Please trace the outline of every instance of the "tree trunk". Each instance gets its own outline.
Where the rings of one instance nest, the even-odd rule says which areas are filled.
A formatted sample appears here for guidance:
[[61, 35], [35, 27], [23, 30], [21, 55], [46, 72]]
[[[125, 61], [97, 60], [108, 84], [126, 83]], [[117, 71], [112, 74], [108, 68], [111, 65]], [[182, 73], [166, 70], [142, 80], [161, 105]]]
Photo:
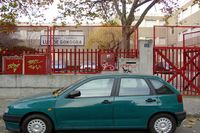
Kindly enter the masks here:
[[123, 49], [127, 49], [126, 50], [130, 49], [130, 35], [131, 37], [130, 32], [130, 27], [128, 26], [124, 26], [122, 29], [122, 40], [121, 47], [119, 48]]

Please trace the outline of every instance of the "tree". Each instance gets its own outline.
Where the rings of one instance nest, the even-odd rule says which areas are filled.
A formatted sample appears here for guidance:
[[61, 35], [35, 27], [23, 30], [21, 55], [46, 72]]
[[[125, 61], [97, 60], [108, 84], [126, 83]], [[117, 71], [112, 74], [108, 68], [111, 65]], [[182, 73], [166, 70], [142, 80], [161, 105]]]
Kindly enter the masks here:
[[[58, 6], [60, 10], [60, 12], [63, 16], [63, 18], [70, 16], [74, 19], [75, 22], [80, 23], [84, 21], [85, 19], [94, 20], [97, 18], [104, 20], [106, 22], [112, 21], [116, 16], [120, 19], [122, 26], [122, 43], [121, 48], [124, 49], [129, 49], [130, 47], [130, 37], [131, 35], [139, 26], [148, 12], [155, 4], [159, 4], [163, 5], [162, 11], [167, 13], [171, 13], [176, 6], [177, 8], [177, 0], [60, 0], [60, 4]], [[135, 18], [135, 13], [139, 11], [140, 9], [141, 15], [137, 21]], [[146, 7], [143, 11], [141, 8], [146, 6]]]
[[[100, 27], [91, 27], [91, 29], [88, 35], [88, 38], [86, 43], [86, 47], [89, 48], [109, 49], [115, 50], [120, 48], [119, 47], [121, 43], [122, 38], [122, 34], [121, 30], [122, 30], [121, 26], [115, 21], [111, 22], [113, 23], [105, 23]], [[136, 37], [135, 34], [132, 34], [130, 42], [131, 40], [134, 46], [135, 46], [134, 37]]]
[[16, 24], [19, 19], [28, 17], [30, 24], [33, 22], [38, 22], [38, 18], [39, 19], [43, 18], [44, 13], [43, 15], [42, 11], [48, 9], [48, 5], [51, 4], [51, 1], [49, 0], [41, 2], [39, 1], [41, 0], [0, 0], [0, 47], [9, 48], [15, 47], [23, 40], [13, 39], [12, 36], [15, 32], [17, 29]]
[[[121, 28], [119, 27], [96, 27], [92, 30], [92, 34], [89, 34], [87, 44], [86, 42], [86, 47], [91, 48], [93, 48], [95, 46], [100, 49], [113, 49], [118, 48], [119, 44], [120, 44], [122, 35], [121, 34]], [[96, 34], [93, 34], [94, 33]]]
[[35, 23], [46, 21], [45, 20], [44, 16], [43, 11], [48, 9], [49, 6], [52, 2], [52, 0], [16, 0], [0, 0], [0, 25], [2, 25], [1, 22], [6, 22], [6, 26], [8, 23], [9, 22], [16, 23], [16, 20], [28, 18], [30, 24]]
[[200, 4], [200, 0], [195, 0], [192, 2]]

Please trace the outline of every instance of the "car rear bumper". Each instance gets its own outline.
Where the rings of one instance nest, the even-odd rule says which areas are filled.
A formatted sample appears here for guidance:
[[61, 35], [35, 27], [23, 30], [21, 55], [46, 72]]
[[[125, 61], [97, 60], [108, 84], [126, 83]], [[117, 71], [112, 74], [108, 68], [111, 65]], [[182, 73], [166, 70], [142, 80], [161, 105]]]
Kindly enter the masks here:
[[19, 132], [20, 130], [20, 123], [22, 118], [18, 116], [8, 115], [9, 114], [4, 114], [3, 117], [3, 119], [5, 122], [6, 129], [10, 131], [15, 131]]
[[186, 112], [184, 111], [182, 112], [176, 112], [175, 114], [177, 119], [178, 125], [179, 127], [182, 122], [186, 117]]

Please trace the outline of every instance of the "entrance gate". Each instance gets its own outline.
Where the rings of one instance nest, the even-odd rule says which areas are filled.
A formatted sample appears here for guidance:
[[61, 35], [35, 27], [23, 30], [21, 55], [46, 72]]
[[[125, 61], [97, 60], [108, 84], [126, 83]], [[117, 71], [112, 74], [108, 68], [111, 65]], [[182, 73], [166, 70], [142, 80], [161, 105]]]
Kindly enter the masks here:
[[180, 47], [155, 47], [154, 50], [154, 64], [153, 69], [154, 75], [155, 75], [159, 76], [176, 87], [182, 94], [187, 95], [200, 95], [200, 48], [186, 47], [188, 48]]
[[199, 35], [200, 27], [198, 26], [155, 26], [154, 29], [154, 49], [153, 55], [154, 53], [153, 64], [153, 74], [159, 76], [174, 86], [184, 95], [200, 95], [200, 47], [199, 43], [200, 33]]

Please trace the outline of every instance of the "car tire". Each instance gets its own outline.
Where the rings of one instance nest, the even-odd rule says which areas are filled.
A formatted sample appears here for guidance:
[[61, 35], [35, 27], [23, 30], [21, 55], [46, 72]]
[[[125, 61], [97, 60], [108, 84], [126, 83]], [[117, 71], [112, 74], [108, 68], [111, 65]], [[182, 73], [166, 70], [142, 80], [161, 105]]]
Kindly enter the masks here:
[[174, 132], [176, 129], [176, 121], [174, 117], [172, 115], [168, 114], [162, 114], [164, 113], [160, 114], [159, 114], [155, 116], [152, 118], [151, 119], [149, 123], [149, 132], [152, 133], [174, 133]]
[[36, 132], [43, 133], [52, 133], [53, 130], [53, 126], [51, 121], [46, 116], [38, 114], [34, 114], [32, 115], [31, 115], [24, 119], [23, 123], [22, 121], [22, 125], [21, 129], [22, 133], [32, 133]]

